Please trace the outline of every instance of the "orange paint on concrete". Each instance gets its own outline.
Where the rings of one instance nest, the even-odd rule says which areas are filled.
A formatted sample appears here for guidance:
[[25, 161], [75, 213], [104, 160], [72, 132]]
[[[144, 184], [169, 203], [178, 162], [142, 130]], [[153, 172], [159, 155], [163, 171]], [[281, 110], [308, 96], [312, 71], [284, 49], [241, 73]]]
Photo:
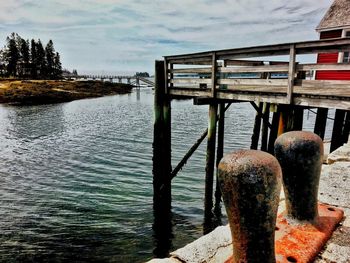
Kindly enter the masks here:
[[[312, 224], [307, 222], [299, 222], [287, 221], [283, 213], [278, 216], [277, 220], [275, 236], [275, 245], [276, 263], [289, 263], [293, 262], [304, 263], [308, 263], [313, 262], [316, 257], [331, 236], [336, 227], [343, 218], [343, 211], [334, 207], [320, 203], [318, 206], [318, 211], [319, 215], [317, 220], [318, 221]], [[234, 263], [231, 256], [225, 263]]]

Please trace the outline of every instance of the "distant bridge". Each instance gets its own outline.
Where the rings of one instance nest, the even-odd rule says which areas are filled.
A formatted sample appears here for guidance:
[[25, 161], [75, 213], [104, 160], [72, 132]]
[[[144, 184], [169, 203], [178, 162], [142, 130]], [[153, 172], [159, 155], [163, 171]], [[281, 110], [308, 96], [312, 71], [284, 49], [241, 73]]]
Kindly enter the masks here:
[[151, 80], [144, 77], [137, 76], [133, 76], [105, 75], [78, 75], [78, 76], [71, 77], [73, 76], [69, 77], [75, 79], [95, 80], [108, 81], [112, 82], [116, 79], [118, 83], [123, 83], [123, 80], [126, 80], [126, 83], [131, 85], [138, 86], [145, 85], [154, 87], [154, 81]]

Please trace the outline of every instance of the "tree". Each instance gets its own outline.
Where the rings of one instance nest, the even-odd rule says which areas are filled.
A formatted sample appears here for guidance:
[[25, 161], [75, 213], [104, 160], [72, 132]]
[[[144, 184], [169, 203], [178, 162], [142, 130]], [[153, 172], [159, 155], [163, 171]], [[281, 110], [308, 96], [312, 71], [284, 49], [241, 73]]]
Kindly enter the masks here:
[[148, 72], [136, 72], [135, 76], [138, 77], [150, 77]]
[[37, 48], [37, 44], [33, 38], [31, 41], [30, 59], [31, 69], [31, 77], [35, 79], [37, 78]]
[[36, 66], [38, 70], [39, 74], [38, 77], [41, 78], [45, 78], [46, 74], [46, 66], [45, 51], [42, 44], [40, 38], [36, 44]]
[[0, 50], [0, 76], [2, 77], [4, 76], [6, 71], [5, 70], [4, 54], [4, 50]]
[[55, 55], [54, 54], [53, 67], [53, 78], [58, 79], [62, 77], [62, 65], [60, 59], [60, 55], [57, 51]]
[[16, 44], [16, 38], [17, 34], [13, 33], [12, 33], [10, 37], [7, 37], [7, 43], [5, 51], [4, 59], [6, 66], [7, 75], [15, 77], [16, 75], [17, 77], [17, 64], [19, 60], [19, 51]]
[[30, 59], [29, 44], [29, 40], [27, 40], [27, 41], [21, 38], [20, 41], [19, 48], [20, 54], [19, 67], [19, 75], [22, 76], [27, 76], [31, 73], [29, 71], [30, 69]]
[[45, 48], [46, 68], [45, 75], [49, 78], [53, 78], [55, 73], [55, 64], [54, 66], [56, 56], [52, 40], [51, 41], [50, 39]]
[[76, 69], [73, 69], [72, 74], [72, 75], [77, 76], [78, 76], [78, 73]]
[[44, 48], [40, 39], [37, 41], [33, 39], [30, 41], [24, 39], [14, 32], [6, 38], [6, 44], [4, 48], [0, 50], [0, 76], [26, 77], [30, 77], [34, 79], [41, 79], [45, 78], [52, 79], [62, 78], [62, 66], [59, 53], [55, 51], [53, 41], [49, 40], [44, 50]]

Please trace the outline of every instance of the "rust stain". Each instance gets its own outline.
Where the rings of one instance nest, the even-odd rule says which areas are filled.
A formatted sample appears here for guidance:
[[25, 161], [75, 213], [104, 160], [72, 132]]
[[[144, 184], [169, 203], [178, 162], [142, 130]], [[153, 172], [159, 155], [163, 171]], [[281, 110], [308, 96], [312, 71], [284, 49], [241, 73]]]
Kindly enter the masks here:
[[[343, 218], [344, 214], [342, 210], [328, 205], [319, 203], [318, 206], [319, 215], [314, 223], [310, 223], [306, 221], [296, 222], [297, 221], [290, 222], [285, 216], [285, 212], [279, 215], [277, 221], [275, 235], [275, 251], [276, 263], [289, 263], [293, 262], [302, 263], [309, 263], [313, 262], [318, 254], [331, 236], [334, 230]], [[227, 263], [242, 263], [240, 262], [234, 262], [232, 256], [224, 262]]]

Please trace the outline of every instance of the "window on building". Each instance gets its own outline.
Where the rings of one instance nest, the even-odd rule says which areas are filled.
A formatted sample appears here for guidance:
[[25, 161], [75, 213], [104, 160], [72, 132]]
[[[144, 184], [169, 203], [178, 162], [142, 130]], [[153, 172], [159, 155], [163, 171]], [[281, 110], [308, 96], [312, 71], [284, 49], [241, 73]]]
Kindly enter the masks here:
[[348, 51], [349, 52], [344, 52], [343, 59], [343, 63], [350, 63], [350, 52]]
[[[342, 62], [345, 63], [350, 63], [350, 51], [345, 51], [347, 52], [343, 52], [343, 57]], [[344, 36], [346, 37], [350, 37], [350, 31], [346, 31]]]

